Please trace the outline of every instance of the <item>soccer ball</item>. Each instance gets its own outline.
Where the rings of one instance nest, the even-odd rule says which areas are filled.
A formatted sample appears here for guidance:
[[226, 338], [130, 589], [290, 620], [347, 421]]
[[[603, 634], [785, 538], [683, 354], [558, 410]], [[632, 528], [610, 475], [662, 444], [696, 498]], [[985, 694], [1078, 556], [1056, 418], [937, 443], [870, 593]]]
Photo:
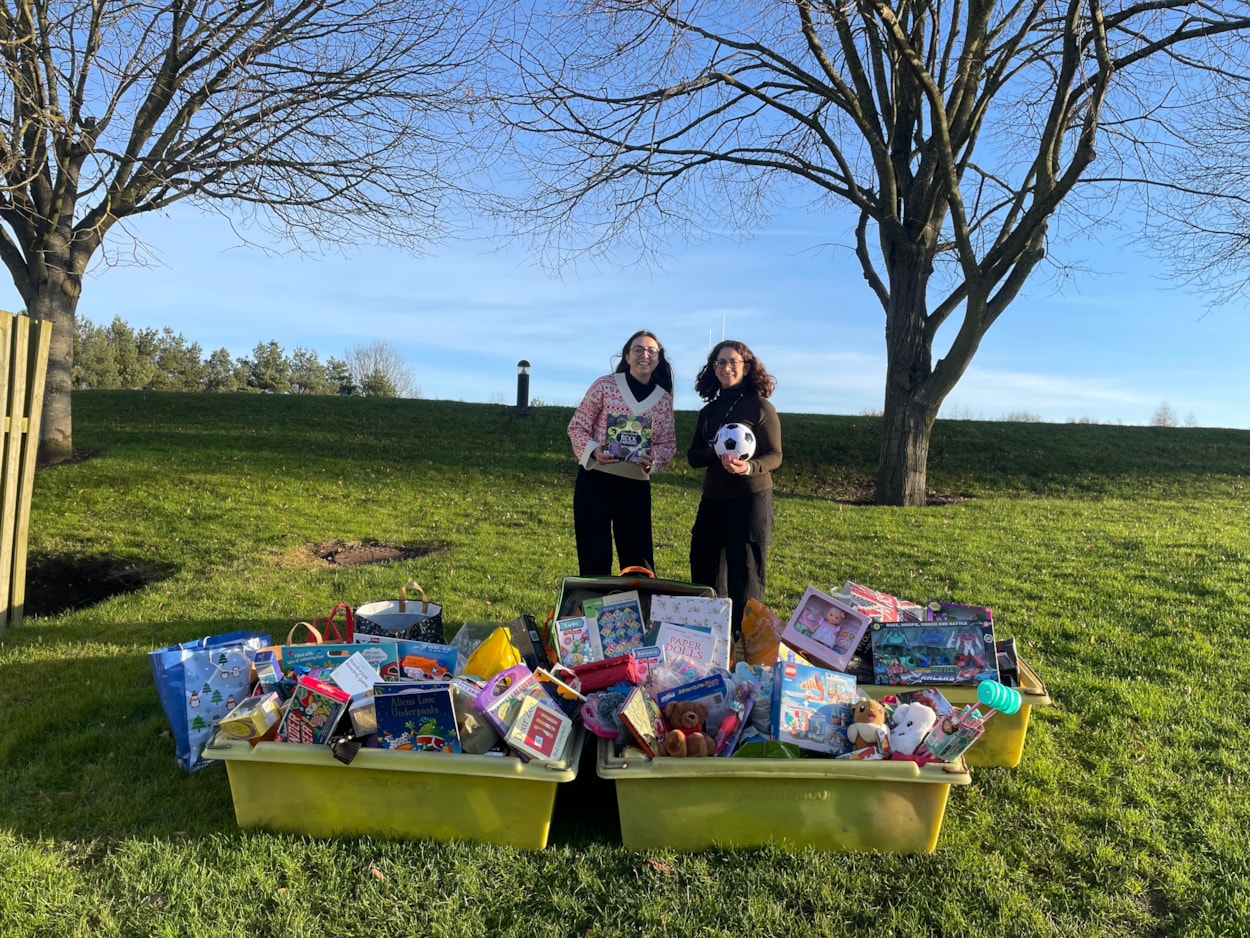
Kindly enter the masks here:
[[721, 427], [714, 442], [714, 449], [718, 456], [735, 455], [744, 460], [748, 459], [754, 454], [756, 443], [755, 437], [751, 429], [747, 425], [732, 423]]

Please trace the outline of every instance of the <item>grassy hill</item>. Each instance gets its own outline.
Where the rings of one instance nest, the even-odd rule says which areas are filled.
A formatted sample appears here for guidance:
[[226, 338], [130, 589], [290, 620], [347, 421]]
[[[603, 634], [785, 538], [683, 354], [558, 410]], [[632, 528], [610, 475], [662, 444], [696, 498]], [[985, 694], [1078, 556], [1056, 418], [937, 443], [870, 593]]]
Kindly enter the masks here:
[[[1250, 736], [1237, 705], [1250, 658], [1245, 626], [1250, 614], [1250, 431], [954, 421], [936, 425], [928, 484], [939, 504], [919, 510], [858, 505], [876, 472], [877, 424], [870, 418], [782, 414], [786, 463], [779, 472], [768, 602], [786, 617], [808, 584], [829, 590], [849, 579], [917, 601], [944, 599], [993, 606], [1000, 634], [1015, 636], [1056, 702], [1035, 712], [1021, 766], [975, 771], [973, 785], [953, 789], [937, 852], [931, 856], [794, 855], [778, 850], [630, 853], [616, 839], [613, 792], [586, 766], [560, 795], [549, 848], [533, 854], [486, 846], [276, 836], [237, 829], [224, 767], [180, 774], [145, 659], [149, 649], [244, 626], [284, 635], [296, 621], [327, 614], [334, 603], [388, 599], [411, 576], [443, 607], [449, 631], [468, 619], [504, 623], [522, 612], [545, 618], [564, 576], [577, 573], [570, 512], [574, 465], [564, 431], [571, 410], [425, 401], [95, 392], [75, 394], [75, 444], [91, 458], [38, 473], [29, 540], [33, 563], [132, 572], [123, 586], [141, 588], [10, 628], [0, 639], [0, 929], [6, 935], [571, 934], [1153, 935], [1240, 935], [1250, 918], [1250, 790], [1243, 771]], [[659, 574], [683, 580], [700, 479], [681, 459], [653, 481]], [[342, 568], [318, 557], [327, 544], [362, 541], [405, 546], [418, 556], [393, 563]], [[694, 414], [680, 413], [679, 441], [689, 439]], [[68, 595], [66, 574], [39, 589]]]

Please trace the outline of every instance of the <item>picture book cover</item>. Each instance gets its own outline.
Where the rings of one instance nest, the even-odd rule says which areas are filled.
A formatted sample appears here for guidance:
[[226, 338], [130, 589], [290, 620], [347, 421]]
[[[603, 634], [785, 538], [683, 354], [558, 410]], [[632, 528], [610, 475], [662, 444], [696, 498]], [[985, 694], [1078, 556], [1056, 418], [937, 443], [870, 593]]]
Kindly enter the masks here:
[[334, 685], [305, 676], [299, 679], [294, 688], [285, 713], [275, 734], [275, 740], [279, 742], [327, 744], [350, 701], [350, 695]]
[[608, 455], [625, 462], [638, 462], [642, 457], [651, 455], [651, 443], [653, 430], [652, 419], [649, 415], [637, 415], [609, 412], [607, 416], [607, 428], [604, 449]]
[[450, 681], [422, 681], [396, 687], [374, 697], [374, 707], [377, 730], [374, 738], [376, 747], [393, 750], [456, 753], [461, 752]]
[[951, 684], [975, 684], [985, 680], [998, 680], [998, 674], [993, 626], [991, 621], [874, 623], [871, 632], [875, 683], [892, 685]]
[[685, 658], [693, 662], [702, 674], [716, 667], [721, 667], [716, 658], [717, 639], [709, 632], [690, 627], [663, 622], [657, 630], [655, 644], [661, 648], [666, 661], [678, 658]]
[[597, 613], [596, 622], [600, 647], [604, 658], [611, 658], [628, 653], [642, 644], [645, 624], [638, 591], [632, 590], [604, 596]]
[[653, 629], [659, 622], [709, 630], [716, 640], [713, 658], [715, 666], [730, 670], [732, 601], [727, 597], [705, 597], [656, 594], [651, 597], [649, 622]]
[[782, 634], [783, 641], [817, 663], [838, 671], [845, 670], [861, 640], [868, 631], [871, 621], [868, 615], [812, 587], [808, 587]]
[[772, 715], [771, 724], [774, 740], [796, 744], [803, 749], [835, 755], [851, 750], [845, 731], [853, 719], [852, 706], [857, 696], [855, 679], [839, 672], [795, 663], [779, 662], [775, 665], [772, 695]]
[[393, 643], [376, 644], [334, 644], [283, 646], [281, 650], [282, 668], [288, 673], [297, 666], [332, 669], [343, 663], [353, 654], [360, 653], [384, 680], [397, 680], [399, 676], [397, 646]]
[[551, 703], [538, 698], [530, 697], [524, 700], [513, 724], [505, 738], [506, 744], [525, 760], [534, 759], [549, 764], [565, 761], [569, 741], [572, 733], [572, 720]]
[[560, 663], [566, 667], [572, 667], [603, 659], [604, 655], [601, 647], [596, 619], [583, 616], [575, 616], [556, 620], [555, 627], [556, 645]]
[[659, 750], [661, 742], [667, 731], [667, 725], [656, 701], [644, 688], [636, 686], [629, 692], [619, 712], [620, 721], [627, 729], [638, 747], [650, 758], [654, 758]]

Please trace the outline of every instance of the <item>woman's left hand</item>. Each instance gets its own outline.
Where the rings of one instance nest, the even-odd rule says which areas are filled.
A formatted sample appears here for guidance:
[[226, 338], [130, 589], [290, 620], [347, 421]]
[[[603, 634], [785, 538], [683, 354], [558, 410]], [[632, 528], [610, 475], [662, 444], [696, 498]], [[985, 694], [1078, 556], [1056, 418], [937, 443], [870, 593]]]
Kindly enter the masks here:
[[641, 455], [638, 460], [638, 462], [644, 472], [649, 473], [652, 469], [654, 462], [654, 457], [650, 455]]

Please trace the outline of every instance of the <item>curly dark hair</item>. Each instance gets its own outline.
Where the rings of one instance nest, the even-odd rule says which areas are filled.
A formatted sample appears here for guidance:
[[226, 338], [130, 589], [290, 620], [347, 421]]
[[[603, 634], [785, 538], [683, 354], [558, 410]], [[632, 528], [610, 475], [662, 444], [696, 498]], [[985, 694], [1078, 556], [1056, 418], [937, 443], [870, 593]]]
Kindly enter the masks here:
[[704, 401], [711, 401], [723, 390], [716, 375], [714, 362], [719, 358], [722, 351], [728, 349], [737, 352], [745, 361], [743, 384], [750, 388], [761, 398], [769, 398], [775, 389], [777, 381], [767, 370], [764, 364], [750, 349], [746, 344], [735, 340], [723, 340], [709, 352], [707, 360], [698, 373], [694, 389]]
[[625, 341], [620, 354], [620, 361], [614, 372], [627, 373], [629, 369], [628, 355], [631, 346], [638, 339], [642, 337], [653, 338], [660, 350], [659, 357], [653, 373], [656, 382], [671, 395], [674, 393], [674, 373], [665, 351], [663, 344], [654, 333], [647, 330], [638, 330]]

